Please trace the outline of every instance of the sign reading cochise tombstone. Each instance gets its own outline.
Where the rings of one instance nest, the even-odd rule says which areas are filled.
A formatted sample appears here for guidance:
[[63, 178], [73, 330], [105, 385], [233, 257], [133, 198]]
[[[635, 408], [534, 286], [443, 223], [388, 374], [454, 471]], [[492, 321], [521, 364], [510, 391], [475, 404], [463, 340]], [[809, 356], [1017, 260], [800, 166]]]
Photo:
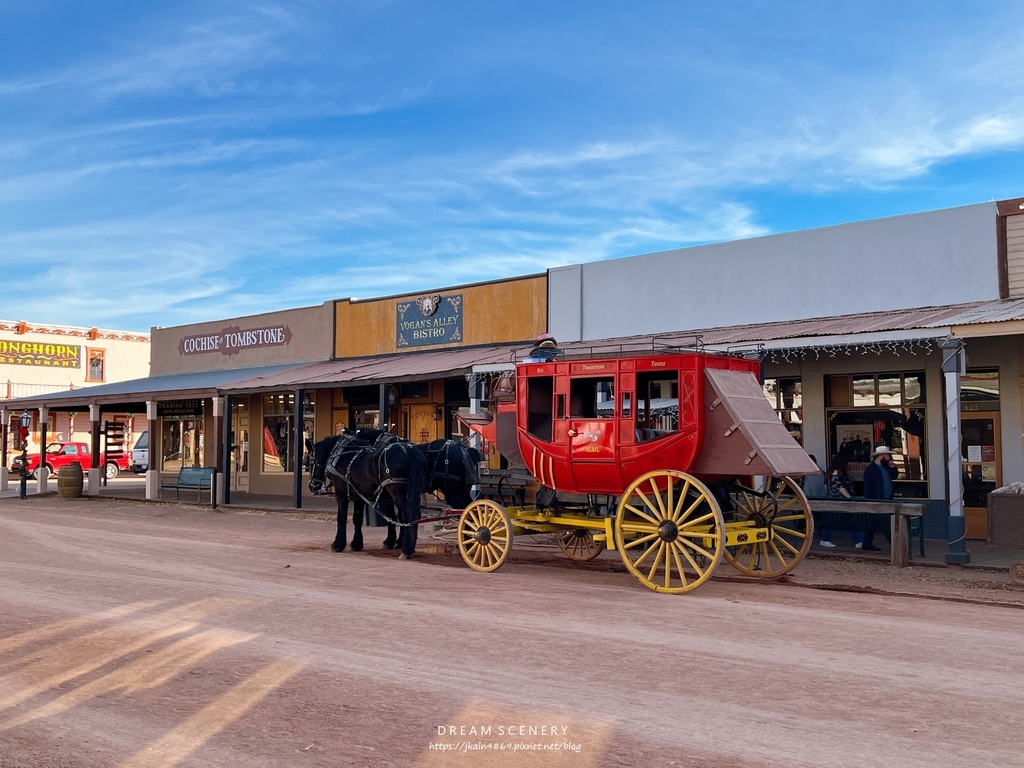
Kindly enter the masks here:
[[463, 340], [462, 309], [462, 294], [443, 296], [432, 294], [407, 302], [399, 302], [396, 306], [397, 315], [396, 319], [397, 347], [423, 346], [459, 342]]
[[244, 330], [238, 327], [233, 326], [225, 328], [218, 333], [205, 334], [183, 337], [178, 344], [179, 355], [189, 355], [218, 352], [224, 355], [234, 355], [245, 349], [262, 348], [285, 345], [289, 343], [293, 334], [288, 326], [276, 326]]

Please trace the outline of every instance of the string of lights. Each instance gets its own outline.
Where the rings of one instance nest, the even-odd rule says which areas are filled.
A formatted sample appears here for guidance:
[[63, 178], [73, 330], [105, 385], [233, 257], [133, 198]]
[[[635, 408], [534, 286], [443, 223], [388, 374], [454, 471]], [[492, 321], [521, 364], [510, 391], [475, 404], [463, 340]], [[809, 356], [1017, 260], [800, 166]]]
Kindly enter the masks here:
[[858, 342], [794, 348], [775, 348], [763, 350], [762, 359], [769, 363], [788, 363], [811, 359], [816, 360], [846, 356], [887, 354], [898, 357], [904, 355], [929, 355], [938, 349], [936, 339], [932, 338], [863, 342]]

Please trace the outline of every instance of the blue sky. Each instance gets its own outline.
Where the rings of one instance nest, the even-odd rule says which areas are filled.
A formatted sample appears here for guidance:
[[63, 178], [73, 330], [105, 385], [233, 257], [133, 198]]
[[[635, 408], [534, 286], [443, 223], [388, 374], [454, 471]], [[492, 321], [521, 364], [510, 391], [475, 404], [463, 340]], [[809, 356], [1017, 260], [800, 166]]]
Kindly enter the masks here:
[[220, 0], [157, 3], [0, 0], [0, 259], [5, 277], [0, 319], [137, 331], [321, 303], [332, 298], [368, 298], [543, 271], [549, 267], [1001, 199], [1024, 196], [1024, 23], [1015, 5], [948, 2], [581, 2], [317, 1], [269, 4]]

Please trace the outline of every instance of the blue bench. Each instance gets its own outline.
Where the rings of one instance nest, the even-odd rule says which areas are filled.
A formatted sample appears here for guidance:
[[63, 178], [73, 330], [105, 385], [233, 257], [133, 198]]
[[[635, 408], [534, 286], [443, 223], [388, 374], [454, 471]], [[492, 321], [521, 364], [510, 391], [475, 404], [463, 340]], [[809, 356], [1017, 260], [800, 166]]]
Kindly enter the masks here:
[[184, 467], [179, 470], [176, 480], [162, 483], [160, 489], [174, 489], [179, 500], [181, 490], [195, 491], [197, 495], [197, 502], [201, 501], [202, 494], [204, 490], [210, 491], [212, 505], [212, 487], [214, 467]]

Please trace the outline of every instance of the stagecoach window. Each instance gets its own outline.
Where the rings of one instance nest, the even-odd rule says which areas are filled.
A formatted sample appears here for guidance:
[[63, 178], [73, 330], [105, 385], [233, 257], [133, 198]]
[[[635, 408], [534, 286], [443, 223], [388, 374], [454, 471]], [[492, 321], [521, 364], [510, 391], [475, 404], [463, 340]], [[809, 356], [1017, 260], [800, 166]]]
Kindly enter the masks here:
[[658, 371], [660, 372], [638, 373], [635, 410], [636, 416], [636, 433], [638, 441], [645, 441], [668, 436], [678, 431], [678, 371]]
[[627, 392], [622, 392], [622, 403], [621, 418], [630, 418], [632, 413], [631, 404], [632, 406], [631, 397], [631, 393]]
[[[294, 393], [276, 393], [263, 396], [262, 471], [266, 473], [289, 473], [294, 471], [294, 418], [295, 414]], [[306, 394], [303, 429], [304, 443], [307, 447], [312, 444], [314, 429], [315, 394], [311, 392]], [[300, 455], [299, 461], [300, 467], [305, 457]]]
[[600, 378], [572, 379], [570, 387], [570, 417], [581, 418], [614, 418], [614, 379], [610, 377]]
[[552, 441], [552, 426], [554, 381], [553, 377], [539, 377], [527, 378], [527, 431], [539, 438], [546, 441]]

